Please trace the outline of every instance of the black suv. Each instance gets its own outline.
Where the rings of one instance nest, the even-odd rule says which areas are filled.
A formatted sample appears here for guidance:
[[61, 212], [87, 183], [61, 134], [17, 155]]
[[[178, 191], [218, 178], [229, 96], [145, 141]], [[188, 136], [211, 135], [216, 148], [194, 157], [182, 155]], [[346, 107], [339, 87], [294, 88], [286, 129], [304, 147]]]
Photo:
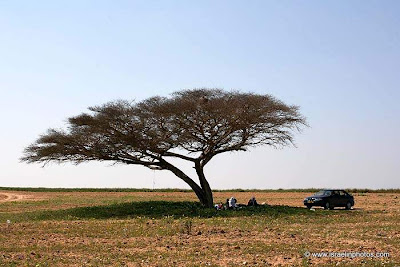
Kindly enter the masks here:
[[323, 209], [333, 209], [336, 207], [344, 207], [349, 210], [355, 204], [353, 196], [343, 190], [330, 189], [328, 190], [322, 190], [316, 193], [312, 196], [308, 197], [304, 199], [304, 205], [309, 209], [313, 206], [320, 206], [325, 208]]

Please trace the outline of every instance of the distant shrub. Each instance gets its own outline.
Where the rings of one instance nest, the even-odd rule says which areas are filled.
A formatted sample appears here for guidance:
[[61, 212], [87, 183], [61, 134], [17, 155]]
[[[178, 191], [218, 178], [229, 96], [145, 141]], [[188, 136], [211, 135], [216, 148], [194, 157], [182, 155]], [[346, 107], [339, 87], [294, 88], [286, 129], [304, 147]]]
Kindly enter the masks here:
[[[194, 192], [190, 189], [170, 188], [155, 189], [143, 188], [56, 188], [34, 187], [0, 187], [0, 190], [24, 191], [35, 192], [182, 192], [189, 193]], [[238, 188], [236, 189], [217, 189], [212, 191], [217, 192], [317, 192], [325, 188], [318, 188], [286, 189], [242, 189]], [[350, 188], [344, 190], [353, 193], [400, 193], [400, 188], [396, 189], [395, 188], [389, 189], [372, 189]]]

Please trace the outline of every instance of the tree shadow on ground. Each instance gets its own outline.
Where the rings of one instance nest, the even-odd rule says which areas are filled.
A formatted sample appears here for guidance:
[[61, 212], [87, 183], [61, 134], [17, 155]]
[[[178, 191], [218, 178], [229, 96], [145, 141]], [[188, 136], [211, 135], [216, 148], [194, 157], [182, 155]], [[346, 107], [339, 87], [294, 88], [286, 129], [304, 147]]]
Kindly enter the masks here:
[[30, 217], [35, 220], [47, 220], [95, 219], [124, 218], [135, 218], [139, 217], [160, 218], [170, 216], [177, 218], [186, 217], [199, 217], [203, 218], [218, 217], [237, 217], [257, 215], [261, 215], [277, 217], [283, 215], [309, 214], [311, 212], [306, 209], [298, 207], [263, 205], [255, 207], [245, 207], [235, 210], [222, 210], [218, 211], [214, 209], [204, 208], [200, 203], [194, 202], [148, 201], [147, 201], [145, 202], [131, 202], [97, 206], [80, 207], [60, 210], [52, 210], [33, 212]]

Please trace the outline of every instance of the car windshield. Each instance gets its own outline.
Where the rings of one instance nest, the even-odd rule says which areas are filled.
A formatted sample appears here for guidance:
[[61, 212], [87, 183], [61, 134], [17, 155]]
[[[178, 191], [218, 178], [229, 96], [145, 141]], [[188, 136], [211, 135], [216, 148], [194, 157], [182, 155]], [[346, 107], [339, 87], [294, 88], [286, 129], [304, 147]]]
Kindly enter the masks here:
[[332, 192], [328, 190], [322, 190], [314, 194], [315, 195], [318, 196], [316, 195], [321, 196], [330, 196]]

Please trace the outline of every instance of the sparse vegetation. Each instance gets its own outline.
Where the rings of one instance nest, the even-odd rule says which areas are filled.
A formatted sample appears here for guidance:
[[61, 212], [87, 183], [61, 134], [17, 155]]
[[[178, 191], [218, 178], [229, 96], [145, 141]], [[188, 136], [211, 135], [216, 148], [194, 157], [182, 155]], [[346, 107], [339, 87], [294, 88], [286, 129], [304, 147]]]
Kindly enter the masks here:
[[[141, 217], [152, 218], [161, 218], [165, 217], [184, 218], [196, 217], [200, 218], [223, 217], [239, 217], [259, 215], [274, 217], [308, 213], [304, 208], [284, 206], [273, 206], [265, 205], [257, 207], [248, 207], [236, 210], [225, 210], [219, 211], [207, 208], [196, 202], [144, 201], [146, 202], [130, 202], [106, 205], [96, 206], [79, 207], [66, 209], [50, 210], [44, 210], [25, 212], [11, 215], [14, 222], [53, 220], [74, 220], [97, 219], [125, 219]], [[5, 221], [11, 214], [4, 213], [0, 213], [0, 221]]]
[[[35, 192], [187, 192], [189, 193], [193, 191], [191, 189], [171, 188], [154, 189], [144, 188], [59, 188], [37, 187], [0, 187], [0, 190], [24, 191]], [[214, 189], [213, 192], [317, 192], [325, 188], [321, 188], [281, 189], [245, 189], [237, 188], [235, 189]], [[367, 193], [400, 193], [400, 189], [374, 189], [352, 188], [342, 188], [346, 191], [352, 193], [358, 193], [362, 194]]]
[[[400, 260], [400, 230], [398, 225], [400, 202], [399, 193], [367, 193], [365, 197], [355, 194], [356, 210], [347, 211], [340, 209], [329, 211], [318, 209], [310, 211], [302, 207], [302, 198], [311, 192], [234, 192], [235, 196], [241, 204], [254, 195], [261, 202], [266, 202], [270, 205], [239, 210], [217, 211], [205, 208], [193, 200], [193, 192], [36, 192], [15, 191], [0, 191], [0, 195], [8, 193], [24, 195], [17, 201], [0, 202], [0, 266], [245, 266], [287, 265], [300, 266], [395, 266]], [[390, 252], [391, 258], [306, 258], [302, 255], [306, 251], [316, 252], [327, 251], [349, 251]], [[221, 202], [233, 194], [229, 192], [215, 192], [216, 202]]]

